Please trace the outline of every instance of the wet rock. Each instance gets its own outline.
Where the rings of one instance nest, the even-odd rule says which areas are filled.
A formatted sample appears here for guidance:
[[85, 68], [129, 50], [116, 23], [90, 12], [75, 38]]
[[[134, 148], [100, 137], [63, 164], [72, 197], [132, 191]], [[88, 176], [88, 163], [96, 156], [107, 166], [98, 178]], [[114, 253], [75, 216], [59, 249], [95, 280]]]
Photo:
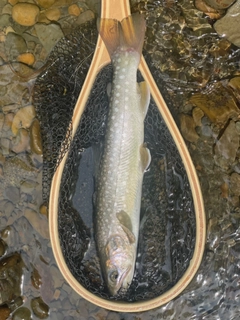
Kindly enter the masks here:
[[225, 11], [221, 10], [217, 10], [207, 4], [205, 0], [195, 0], [195, 2], [194, 2], [197, 9], [203, 12], [207, 15], [212, 19], [219, 19], [223, 13]]
[[203, 118], [204, 114], [204, 113], [200, 108], [196, 107], [197, 108], [194, 108], [192, 112], [192, 116], [196, 126], [201, 126], [202, 124], [201, 119]]
[[35, 58], [33, 54], [31, 53], [23, 53], [17, 57], [17, 60], [22, 63], [29, 65], [33, 65], [35, 61]]
[[49, 239], [49, 234], [48, 221], [42, 216], [35, 211], [29, 208], [26, 208], [24, 212], [24, 215], [35, 230], [45, 239]]
[[0, 319], [3, 320], [9, 319], [9, 316], [11, 312], [11, 311], [6, 305], [4, 306], [0, 306]]
[[240, 36], [239, 32], [240, 18], [240, 0], [237, 0], [235, 4], [232, 5], [228, 10], [225, 16], [218, 20], [214, 25], [214, 27], [218, 34], [225, 37], [232, 43], [237, 46], [240, 47]]
[[40, 213], [45, 216], [48, 217], [48, 208], [46, 204], [47, 203], [44, 203], [40, 206], [39, 211]]
[[37, 0], [37, 2], [39, 5], [40, 6], [43, 8], [48, 8], [52, 6], [56, 1], [57, 0]]
[[237, 119], [240, 113], [234, 97], [219, 81], [211, 89], [204, 92], [195, 94], [190, 98], [188, 102], [200, 108], [212, 122], [219, 125], [223, 125], [230, 119], [238, 120]]
[[35, 29], [40, 41], [45, 49], [47, 53], [51, 53], [50, 52], [58, 41], [64, 36], [64, 35], [59, 25], [55, 24], [51, 24], [47, 25], [38, 23], [38, 24], [35, 25]]
[[6, 304], [10, 302], [21, 295], [21, 290], [23, 271], [23, 267], [24, 265], [21, 257], [19, 253], [15, 253], [11, 255], [4, 258], [0, 260], [0, 289], [1, 287], [0, 294], [0, 305], [2, 304]]
[[33, 266], [31, 267], [33, 267], [33, 271], [31, 273], [31, 280], [32, 284], [36, 289], [40, 289], [40, 288], [42, 284], [42, 280], [40, 275], [37, 269]]
[[11, 186], [10, 186], [5, 189], [5, 197], [13, 203], [15, 204], [19, 202], [20, 198], [20, 192], [19, 188]]
[[82, 11], [82, 9], [77, 6], [79, 5], [75, 4], [73, 4], [69, 6], [68, 11], [69, 14], [75, 16], [79, 16]]
[[14, 117], [14, 113], [10, 113], [12, 112], [5, 114], [4, 121], [2, 129], [4, 131], [9, 131], [12, 126], [13, 121]]
[[31, 315], [31, 311], [27, 308], [25, 307], [21, 307], [19, 308], [14, 312], [12, 316], [12, 320], [30, 320], [32, 319]]
[[180, 117], [180, 125], [181, 131], [183, 135], [183, 136], [187, 141], [191, 142], [195, 142], [197, 141], [199, 137], [195, 130], [195, 124], [192, 117], [188, 115], [182, 114]]
[[0, 240], [0, 257], [2, 257], [6, 252], [7, 248], [7, 244], [1, 239]]
[[9, 32], [6, 37], [5, 46], [5, 48], [7, 52], [10, 56], [11, 60], [15, 60], [19, 54], [20, 54], [27, 51], [27, 45], [23, 37], [15, 33], [11, 32]]
[[216, 163], [217, 164], [221, 167], [226, 170], [235, 161], [236, 155], [239, 145], [239, 136], [234, 121], [230, 121], [229, 125], [227, 127], [221, 137], [216, 143], [215, 148], [214, 147], [215, 154], [214, 158]]
[[42, 147], [42, 142], [41, 138], [40, 125], [38, 120], [36, 119], [35, 119], [32, 124], [30, 128], [30, 142], [31, 150], [35, 153], [39, 155], [42, 155], [43, 152]]
[[30, 139], [29, 135], [29, 131], [23, 128], [22, 128], [18, 130], [17, 136], [12, 139], [11, 150], [16, 153], [21, 153], [28, 150], [29, 148]]
[[0, 27], [5, 27], [9, 25], [10, 25], [11, 17], [9, 14], [1, 14], [0, 17]]
[[40, 11], [38, 6], [37, 6], [34, 4], [30, 3], [26, 3], [22, 2], [23, 3], [18, 3], [15, 5], [14, 6], [12, 10], [12, 16], [15, 22], [19, 23], [20, 25], [27, 26], [33, 26], [37, 21], [38, 16]]
[[10, 149], [10, 140], [7, 138], [1, 138], [0, 140], [0, 144], [2, 152], [2, 154], [6, 156], [9, 155]]
[[61, 16], [61, 11], [57, 8], [51, 8], [53, 9], [49, 9], [45, 11], [45, 15], [49, 21], [58, 21]]
[[12, 213], [15, 207], [15, 205], [11, 202], [7, 200], [4, 200], [0, 201], [0, 206], [1, 204], [2, 211], [7, 217], [11, 216]]
[[238, 100], [239, 102], [240, 100], [240, 77], [235, 77], [233, 78], [229, 81], [228, 86], [233, 90], [234, 94]]
[[217, 9], [225, 9], [227, 8], [235, 2], [235, 0], [205, 0], [206, 3], [211, 7]]
[[30, 105], [22, 108], [15, 114], [12, 124], [12, 128], [11, 128], [14, 135], [17, 135], [19, 129], [22, 128], [26, 129], [30, 127], [35, 116], [36, 115], [34, 107]]
[[41, 297], [38, 297], [31, 300], [31, 307], [33, 311], [34, 314], [40, 319], [46, 319], [49, 315], [49, 308], [47, 304], [45, 304]]
[[88, 21], [90, 21], [94, 19], [95, 17], [94, 13], [90, 10], [87, 10], [85, 11], [78, 16], [80, 17], [78, 17], [76, 22], [79, 26], [80, 25]]

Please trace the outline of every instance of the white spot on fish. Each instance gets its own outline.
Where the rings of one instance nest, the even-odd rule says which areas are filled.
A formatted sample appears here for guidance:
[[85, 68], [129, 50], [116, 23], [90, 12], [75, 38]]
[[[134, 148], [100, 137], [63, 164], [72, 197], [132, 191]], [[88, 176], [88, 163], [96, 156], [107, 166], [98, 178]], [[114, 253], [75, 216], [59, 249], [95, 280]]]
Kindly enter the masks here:
[[121, 75], [120, 74], [119, 79], [124, 79], [125, 77], [125, 75]]
[[118, 62], [120, 63], [121, 62], [121, 58], [118, 58], [117, 61]]
[[116, 70], [119, 70], [120, 68], [120, 66], [116, 66]]
[[128, 101], [130, 99], [127, 97], [125, 97], [125, 101]]
[[118, 90], [121, 86], [120, 85], [116, 85], [116, 87]]
[[117, 91], [116, 96], [119, 97], [120, 95], [119, 91], [118, 93]]
[[[119, 100], [115, 100], [115, 104], [118, 104], [119, 102]], [[116, 109], [115, 108], [115, 110], [116, 110]]]

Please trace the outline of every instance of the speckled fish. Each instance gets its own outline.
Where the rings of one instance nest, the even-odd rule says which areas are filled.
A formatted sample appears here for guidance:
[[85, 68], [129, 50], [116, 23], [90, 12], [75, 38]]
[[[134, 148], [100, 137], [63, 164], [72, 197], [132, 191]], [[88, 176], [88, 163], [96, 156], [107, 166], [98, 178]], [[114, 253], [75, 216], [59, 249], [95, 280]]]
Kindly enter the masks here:
[[144, 144], [144, 119], [148, 108], [150, 97], [149, 87], [145, 82], [137, 83], [136, 77], [144, 39], [145, 29], [145, 21], [142, 15], [135, 14], [126, 18], [120, 22], [112, 19], [101, 19], [99, 23], [99, 32], [110, 55], [113, 67], [113, 82], [111, 87], [110, 102], [104, 145], [96, 181], [96, 197], [95, 201], [96, 211], [96, 221], [95, 225], [96, 239], [101, 265], [102, 272], [111, 295], [115, 295], [120, 291], [127, 290], [132, 281], [135, 267], [139, 228], [142, 183], [144, 172], [150, 163], [150, 153]]

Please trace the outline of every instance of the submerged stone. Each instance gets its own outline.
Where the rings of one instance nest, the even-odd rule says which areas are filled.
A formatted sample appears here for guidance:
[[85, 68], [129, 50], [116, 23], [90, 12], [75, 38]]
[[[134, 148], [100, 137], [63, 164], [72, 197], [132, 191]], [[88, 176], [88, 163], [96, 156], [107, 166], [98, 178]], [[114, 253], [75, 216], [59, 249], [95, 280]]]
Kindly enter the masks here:
[[236, 3], [229, 8], [225, 16], [218, 20], [214, 25], [214, 27], [218, 34], [227, 38], [230, 42], [239, 47], [240, 47], [240, 35], [239, 31], [240, 19], [240, 0], [237, 0]]
[[9, 303], [21, 295], [21, 290], [23, 271], [23, 267], [24, 265], [20, 254], [19, 253], [15, 253], [11, 255], [4, 258], [0, 260], [0, 289], [1, 287], [0, 294], [0, 305]]
[[194, 94], [189, 100], [190, 103], [200, 108], [211, 121], [219, 125], [223, 125], [230, 119], [237, 119], [240, 113], [234, 96], [232, 95], [230, 91], [225, 88], [219, 81], [210, 90], [202, 91], [204, 92]]

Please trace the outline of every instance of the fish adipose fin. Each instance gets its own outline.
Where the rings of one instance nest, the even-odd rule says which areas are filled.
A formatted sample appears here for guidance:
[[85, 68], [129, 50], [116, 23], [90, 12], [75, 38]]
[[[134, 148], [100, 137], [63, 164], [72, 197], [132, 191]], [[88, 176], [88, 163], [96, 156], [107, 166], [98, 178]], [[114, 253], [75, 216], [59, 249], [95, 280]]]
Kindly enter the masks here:
[[132, 15], [125, 18], [120, 22], [114, 19], [100, 19], [98, 22], [98, 29], [101, 36], [110, 56], [111, 57], [118, 47], [128, 48], [132, 48], [133, 50], [137, 52], [141, 55], [144, 40], [146, 25], [144, 17], [140, 13], [136, 13]]
[[130, 243], [135, 243], [136, 239], [135, 236], [132, 231], [132, 225], [131, 220], [129, 216], [125, 211], [121, 210], [120, 212], [116, 213], [117, 219], [118, 219], [123, 230], [126, 234], [128, 238]]

